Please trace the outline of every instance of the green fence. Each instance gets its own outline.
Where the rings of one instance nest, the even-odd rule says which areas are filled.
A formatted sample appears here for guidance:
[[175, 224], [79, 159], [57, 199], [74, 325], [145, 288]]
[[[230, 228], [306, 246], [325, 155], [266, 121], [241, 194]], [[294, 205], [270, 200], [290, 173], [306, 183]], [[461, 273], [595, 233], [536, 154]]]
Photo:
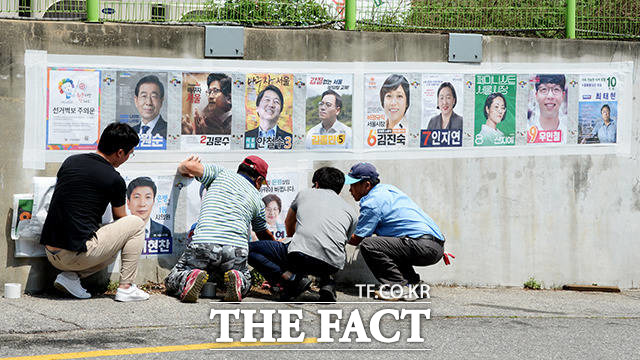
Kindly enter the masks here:
[[524, 33], [538, 31], [548, 31], [552, 33], [564, 33], [566, 9], [565, 0], [416, 0], [412, 1], [400, 1], [383, 3], [379, 5], [371, 1], [367, 5], [358, 7], [358, 23], [357, 28], [364, 30], [380, 30], [408, 28], [418, 30], [436, 30], [505, 33]]
[[576, 36], [580, 38], [589, 38], [610, 39], [615, 38], [640, 39], [640, 0], [578, 0], [576, 12]]
[[60, 1], [48, 0], [0, 0], [0, 17], [17, 18], [33, 18], [56, 19], [66, 19], [85, 20], [87, 16], [86, 0], [64, 0]]
[[88, 0], [0, 0], [0, 17], [67, 19], [112, 22], [202, 23], [270, 27], [320, 27], [370, 31], [463, 32], [561, 38], [567, 37], [613, 39], [640, 39], [640, 0], [288, 0]]

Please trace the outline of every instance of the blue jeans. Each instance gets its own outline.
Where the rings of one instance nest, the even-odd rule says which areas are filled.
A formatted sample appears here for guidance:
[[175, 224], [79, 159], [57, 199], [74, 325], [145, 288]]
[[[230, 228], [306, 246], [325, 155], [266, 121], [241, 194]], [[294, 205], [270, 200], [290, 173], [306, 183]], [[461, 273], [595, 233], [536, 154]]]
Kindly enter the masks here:
[[336, 273], [339, 269], [323, 261], [299, 252], [288, 253], [288, 245], [281, 242], [270, 240], [262, 240], [249, 243], [249, 253], [248, 260], [249, 264], [257, 270], [270, 282], [276, 283], [281, 281], [281, 276], [284, 272], [289, 271], [298, 275], [312, 275], [320, 277], [321, 283], [325, 281], [331, 281], [332, 275]]

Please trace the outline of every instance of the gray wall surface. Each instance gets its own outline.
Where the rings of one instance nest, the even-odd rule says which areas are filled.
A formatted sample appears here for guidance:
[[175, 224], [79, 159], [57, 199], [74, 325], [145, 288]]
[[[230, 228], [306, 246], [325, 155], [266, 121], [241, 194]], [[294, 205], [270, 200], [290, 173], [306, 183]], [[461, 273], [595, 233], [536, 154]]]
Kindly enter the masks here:
[[[631, 123], [631, 155], [562, 155], [419, 159], [402, 161], [388, 160], [375, 161], [384, 182], [394, 184], [410, 195], [440, 226], [447, 235], [447, 250], [457, 255], [453, 267], [441, 264], [418, 270], [426, 282], [479, 286], [519, 286], [531, 276], [551, 287], [569, 283], [616, 285], [625, 288], [638, 287], [640, 280], [640, 244], [637, 240], [640, 228], [640, 181], [638, 158], [640, 130], [634, 125], [639, 116], [638, 88], [635, 84], [631, 114], [621, 114]], [[44, 171], [22, 169], [25, 89], [24, 53], [26, 49], [43, 50], [56, 54], [109, 55], [179, 58], [203, 58], [204, 28], [198, 27], [0, 20], [0, 126], [2, 136], [0, 166], [0, 214], [7, 219], [0, 235], [0, 283], [21, 282], [30, 291], [38, 291], [49, 285], [54, 272], [45, 259], [14, 259], [10, 230], [12, 194], [31, 192], [31, 177], [36, 176], [54, 176], [60, 164], [49, 163]], [[281, 61], [399, 61], [446, 62], [448, 37], [444, 35], [396, 33], [370, 33], [318, 30], [281, 30], [245, 29], [245, 59]], [[636, 65], [640, 57], [640, 43], [624, 42], [483, 37], [483, 62], [560, 62], [565, 63], [633, 61]], [[349, 265], [341, 275], [342, 281], [365, 281], [372, 277], [355, 251], [349, 248]], [[161, 280], [169, 265], [159, 265], [156, 260], [143, 260], [138, 282]], [[329, 164], [347, 171], [352, 164], [344, 161], [316, 162], [315, 167]], [[355, 205], [345, 188], [342, 195]], [[633, 84], [640, 71], [634, 65]]]

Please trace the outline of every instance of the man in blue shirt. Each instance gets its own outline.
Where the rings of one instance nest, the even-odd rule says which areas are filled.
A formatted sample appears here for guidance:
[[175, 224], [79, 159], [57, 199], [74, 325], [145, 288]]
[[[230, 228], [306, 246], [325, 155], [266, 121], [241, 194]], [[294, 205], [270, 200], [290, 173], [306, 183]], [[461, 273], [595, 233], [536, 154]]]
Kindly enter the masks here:
[[[383, 284], [404, 286], [420, 283], [420, 278], [412, 266], [425, 266], [435, 264], [443, 257], [444, 237], [435, 222], [405, 194], [393, 185], [380, 184], [379, 175], [374, 166], [368, 163], [360, 163], [353, 166], [346, 176], [345, 183], [350, 185], [350, 192], [356, 201], [360, 201], [360, 213], [356, 230], [349, 243], [355, 246], [359, 245], [362, 256], [375, 277]], [[390, 296], [382, 296], [383, 299], [390, 300], [408, 299], [406, 291], [400, 297]]]
[[598, 123], [594, 127], [589, 137], [585, 137], [582, 141], [582, 143], [586, 143], [587, 139], [597, 136], [600, 143], [616, 143], [617, 137], [617, 125], [616, 121], [610, 118], [611, 111], [608, 104], [604, 104], [601, 108], [602, 121], [598, 121]]

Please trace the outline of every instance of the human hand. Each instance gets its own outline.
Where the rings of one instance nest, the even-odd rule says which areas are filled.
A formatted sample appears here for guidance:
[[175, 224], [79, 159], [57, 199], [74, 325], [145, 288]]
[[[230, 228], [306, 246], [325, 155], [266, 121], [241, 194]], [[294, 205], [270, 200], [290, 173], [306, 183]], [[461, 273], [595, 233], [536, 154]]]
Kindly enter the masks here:
[[207, 118], [196, 109], [194, 113], [194, 117], [195, 131], [196, 134], [206, 134], [206, 122], [205, 119]]
[[201, 159], [196, 155], [191, 155], [181, 162], [178, 167], [178, 172], [182, 175], [189, 178], [193, 178], [195, 174], [194, 173], [194, 169], [202, 167], [201, 163]]
[[195, 126], [193, 121], [189, 115], [185, 114], [182, 118], [181, 122], [182, 132], [183, 135], [195, 135]]
[[348, 242], [349, 245], [358, 246], [363, 239], [363, 238], [358, 236], [354, 234], [349, 238]]

